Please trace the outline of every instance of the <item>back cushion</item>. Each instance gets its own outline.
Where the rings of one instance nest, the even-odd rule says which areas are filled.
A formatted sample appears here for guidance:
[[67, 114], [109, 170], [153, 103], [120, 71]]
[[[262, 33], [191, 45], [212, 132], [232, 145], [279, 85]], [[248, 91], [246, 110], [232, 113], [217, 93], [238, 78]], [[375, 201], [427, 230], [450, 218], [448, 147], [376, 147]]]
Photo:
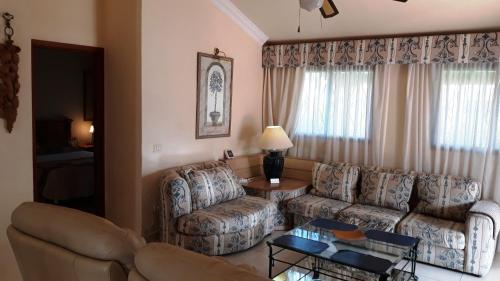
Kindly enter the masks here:
[[192, 205], [193, 210], [203, 209], [208, 207], [214, 205], [241, 197], [245, 195], [245, 192], [243, 188], [238, 182], [231, 169], [223, 166], [201, 170], [192, 170], [186, 174], [188, 184], [190, 188]]
[[415, 175], [400, 173], [389, 173], [373, 170], [364, 170], [362, 175], [361, 188], [361, 193], [359, 197], [360, 203], [408, 212], [409, 210], [409, 203], [415, 179]]
[[333, 199], [340, 200], [350, 203], [354, 203], [356, 196], [356, 188], [359, 177], [360, 167], [345, 163], [333, 163], [329, 164], [315, 163], [313, 168], [312, 181], [313, 187], [312, 194]]
[[417, 185], [419, 202], [415, 211], [420, 213], [429, 215], [444, 219], [455, 220], [453, 221], [464, 222], [466, 218], [466, 214], [472, 206], [480, 197], [480, 191], [478, 183], [469, 178], [452, 176], [440, 175], [422, 174], [418, 176]]

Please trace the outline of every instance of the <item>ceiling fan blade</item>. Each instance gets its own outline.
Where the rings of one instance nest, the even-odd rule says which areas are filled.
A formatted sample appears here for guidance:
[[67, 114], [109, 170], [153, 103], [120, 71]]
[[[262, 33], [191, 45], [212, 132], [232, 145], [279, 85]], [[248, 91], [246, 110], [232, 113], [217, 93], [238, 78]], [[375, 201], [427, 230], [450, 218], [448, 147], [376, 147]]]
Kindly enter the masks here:
[[393, 0], [395, 1], [404, 2], [408, 2], [408, 0]]
[[329, 18], [339, 14], [339, 11], [333, 2], [333, 0], [324, 0], [323, 5], [320, 9], [320, 11], [323, 17], [325, 18]]

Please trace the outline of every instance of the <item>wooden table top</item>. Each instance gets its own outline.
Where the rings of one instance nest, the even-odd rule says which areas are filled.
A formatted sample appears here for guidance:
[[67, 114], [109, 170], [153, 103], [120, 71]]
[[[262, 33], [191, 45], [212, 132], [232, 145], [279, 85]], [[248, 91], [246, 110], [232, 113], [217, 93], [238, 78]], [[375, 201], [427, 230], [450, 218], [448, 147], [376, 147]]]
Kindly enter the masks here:
[[272, 184], [264, 177], [258, 177], [251, 180], [247, 183], [242, 185], [246, 188], [257, 190], [269, 191], [278, 190], [294, 190], [307, 187], [311, 185], [311, 183], [304, 181], [287, 178], [280, 178], [280, 184]]

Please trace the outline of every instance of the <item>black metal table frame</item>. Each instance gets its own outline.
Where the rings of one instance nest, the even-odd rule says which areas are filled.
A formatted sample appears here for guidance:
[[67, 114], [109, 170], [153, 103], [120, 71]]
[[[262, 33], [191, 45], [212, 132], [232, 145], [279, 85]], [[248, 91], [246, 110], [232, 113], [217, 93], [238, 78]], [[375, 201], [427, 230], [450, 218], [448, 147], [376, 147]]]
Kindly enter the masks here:
[[[312, 271], [313, 275], [313, 279], [318, 279], [320, 274], [326, 276], [333, 278], [337, 280], [349, 281], [354, 279], [355, 280], [365, 281], [364, 279], [360, 279], [337, 272], [318, 267], [320, 260], [328, 262], [334, 263], [353, 268], [357, 268], [346, 264], [338, 263], [325, 258], [317, 257], [309, 253], [293, 249], [284, 248], [281, 246], [274, 245], [268, 241], [267, 244], [269, 248], [269, 267], [268, 276], [270, 280], [293, 267], [297, 267], [308, 271], [305, 276], [309, 275]], [[417, 251], [420, 240], [418, 238], [416, 243], [411, 249], [407, 257], [403, 257], [407, 261], [398, 274], [404, 271], [408, 264], [411, 264], [410, 276], [408, 277], [408, 281], [418, 281], [418, 276], [416, 276]], [[305, 255], [303, 258], [293, 263], [275, 258], [275, 256], [285, 250], [293, 251]], [[276, 261], [277, 262], [289, 265], [288, 267], [273, 276], [272, 271]], [[297, 264], [309, 257], [313, 257], [314, 259], [313, 268], [306, 267]], [[385, 281], [390, 276], [387, 274], [379, 276], [379, 281]], [[273, 246], [282, 248], [273, 254]], [[350, 279], [343, 279], [348, 278]]]

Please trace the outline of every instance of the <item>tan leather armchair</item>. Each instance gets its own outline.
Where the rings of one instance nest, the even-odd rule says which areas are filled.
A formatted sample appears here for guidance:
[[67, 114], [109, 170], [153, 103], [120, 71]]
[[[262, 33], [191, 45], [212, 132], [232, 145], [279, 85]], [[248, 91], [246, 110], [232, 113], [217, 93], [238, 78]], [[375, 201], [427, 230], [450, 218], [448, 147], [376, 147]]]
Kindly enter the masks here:
[[219, 258], [210, 257], [164, 243], [150, 243], [145, 247], [141, 248], [136, 255], [135, 260], [136, 269], [130, 272], [128, 281], [163, 281], [167, 280], [184, 281], [268, 281], [270, 280], [254, 273], [252, 269], [247, 266], [234, 266]]
[[86, 213], [71, 209], [45, 204], [29, 202], [21, 204], [13, 213], [11, 219], [12, 224], [7, 228], [7, 234], [24, 281], [87, 281], [118, 281], [127, 280], [129, 271], [133, 269], [135, 252], [146, 244], [144, 239], [137, 235], [133, 231], [122, 229], [105, 219]]

